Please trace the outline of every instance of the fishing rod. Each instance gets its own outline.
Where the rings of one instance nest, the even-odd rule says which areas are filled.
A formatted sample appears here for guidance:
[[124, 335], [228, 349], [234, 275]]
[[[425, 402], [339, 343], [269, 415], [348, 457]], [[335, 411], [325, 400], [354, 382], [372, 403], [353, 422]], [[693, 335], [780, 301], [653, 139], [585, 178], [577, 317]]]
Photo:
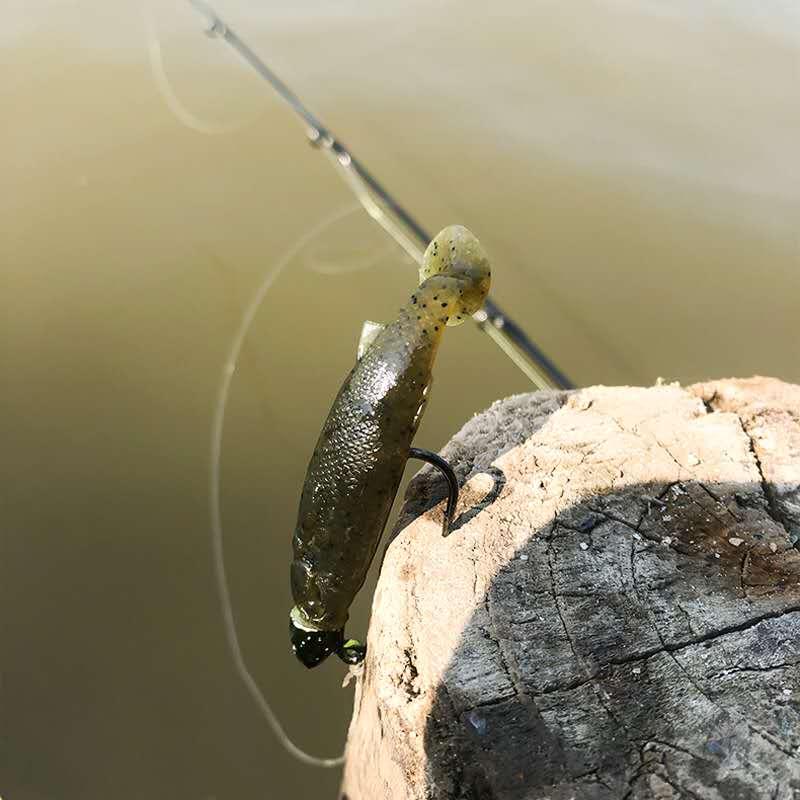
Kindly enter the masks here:
[[[355, 195], [368, 215], [386, 231], [405, 251], [413, 260], [420, 264], [425, 250], [432, 237], [421, 225], [383, 186], [352, 153], [302, 102], [299, 98], [234, 31], [223, 21], [212, 7], [203, 0], [189, 0], [190, 4], [203, 16], [207, 23], [206, 34], [212, 38], [221, 38], [268, 83], [305, 123], [309, 141], [326, 155]], [[473, 314], [473, 320], [538, 388], [573, 388], [573, 384], [557, 366], [497, 304], [488, 297], [482, 309]]]

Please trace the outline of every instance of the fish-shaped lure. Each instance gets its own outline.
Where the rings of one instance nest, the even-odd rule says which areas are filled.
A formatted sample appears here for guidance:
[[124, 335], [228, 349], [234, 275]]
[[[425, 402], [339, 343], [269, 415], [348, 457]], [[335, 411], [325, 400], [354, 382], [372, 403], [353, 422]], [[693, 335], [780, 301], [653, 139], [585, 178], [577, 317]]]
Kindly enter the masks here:
[[367, 650], [358, 640], [345, 640], [344, 631], [350, 605], [364, 582], [390, 512], [408, 458], [424, 459], [440, 470], [448, 481], [449, 493], [443, 531], [446, 536], [455, 511], [459, 485], [451, 467], [440, 456], [410, 446], [425, 407], [434, 359], [445, 327], [459, 324], [481, 307], [490, 287], [490, 264], [477, 238], [463, 226], [450, 226], [439, 233], [426, 249], [420, 270], [420, 284], [395, 321], [384, 326], [366, 323], [359, 348], [358, 360], [337, 395], [317, 443], [307, 471], [293, 541], [291, 584], [295, 605], [290, 614], [290, 637], [295, 654], [306, 667], [314, 667], [334, 652], [346, 663], [359, 663]]

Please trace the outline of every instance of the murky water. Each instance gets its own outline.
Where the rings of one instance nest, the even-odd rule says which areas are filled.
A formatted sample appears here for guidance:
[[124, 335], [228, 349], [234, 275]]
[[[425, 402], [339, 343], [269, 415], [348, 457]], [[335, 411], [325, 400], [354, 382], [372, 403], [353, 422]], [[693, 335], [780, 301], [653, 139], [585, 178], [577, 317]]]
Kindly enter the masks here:
[[[13, 2], [5, 7], [1, 37], [0, 205], [2, 433], [2, 749], [0, 795], [6, 799], [332, 797], [338, 776], [298, 766], [279, 749], [231, 670], [213, 586], [208, 528], [208, 440], [217, 382], [242, 310], [263, 278], [302, 235], [354, 202], [286, 109], [223, 45], [203, 37], [196, 15], [171, 0], [153, 8], [168, 84], [201, 133], [175, 118], [153, 78], [141, 8], [132, 2]], [[581, 5], [517, 2], [488, 13], [484, 4], [392, 3], [365, 11], [358, 4], [254, 4], [232, 0], [218, 9], [431, 229], [459, 221], [476, 231], [495, 260], [495, 296], [577, 383], [633, 383], [759, 373], [800, 381], [796, 331], [800, 276], [800, 16], [794, 3], [600, 2]], [[339, 688], [341, 664], [306, 673], [287, 652], [289, 540], [305, 465], [330, 401], [352, 361], [361, 320], [387, 318], [414, 285], [414, 269], [361, 212], [349, 214], [308, 242], [276, 278], [248, 338], [234, 381], [224, 440], [222, 498], [229, 572], [246, 658], [293, 735], [311, 751], [335, 755], [343, 744], [352, 693]], [[431, 405], [416, 442], [436, 449], [478, 408], [527, 387], [526, 381], [476, 329], [465, 326], [448, 333], [440, 355]], [[354, 612], [352, 632], [366, 630], [369, 591]]]

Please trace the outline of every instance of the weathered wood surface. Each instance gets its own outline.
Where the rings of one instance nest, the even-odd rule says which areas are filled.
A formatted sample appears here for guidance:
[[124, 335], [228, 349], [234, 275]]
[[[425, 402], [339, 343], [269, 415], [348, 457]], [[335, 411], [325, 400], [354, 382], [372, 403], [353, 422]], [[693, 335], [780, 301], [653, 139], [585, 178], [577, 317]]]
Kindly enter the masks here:
[[427, 468], [411, 483], [397, 535], [387, 552], [374, 601], [365, 670], [356, 695], [342, 792], [349, 800], [489, 798], [627, 798], [800, 798], [800, 554], [792, 545], [800, 533], [800, 387], [758, 378], [715, 382], [691, 387], [591, 388], [571, 393], [536, 393], [500, 401], [468, 423], [443, 450], [464, 483], [455, 532], [441, 538], [442, 488], [439, 476]]

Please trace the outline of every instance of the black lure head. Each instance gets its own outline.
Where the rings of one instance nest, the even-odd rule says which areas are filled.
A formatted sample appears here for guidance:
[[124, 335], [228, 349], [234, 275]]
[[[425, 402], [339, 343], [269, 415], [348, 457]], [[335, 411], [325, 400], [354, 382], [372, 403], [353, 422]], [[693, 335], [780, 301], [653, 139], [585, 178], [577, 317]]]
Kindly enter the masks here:
[[293, 651], [299, 660], [308, 668], [312, 668], [318, 665], [332, 653], [337, 652], [343, 642], [343, 630], [331, 631], [318, 631], [310, 630], [297, 626], [290, 616], [289, 631]]
[[289, 624], [290, 637], [293, 651], [302, 664], [310, 669], [317, 666], [328, 657], [331, 653], [335, 653], [344, 662], [350, 664], [358, 664], [364, 659], [367, 647], [356, 640], [350, 639], [345, 642], [343, 629], [331, 631], [310, 629], [297, 623], [295, 616], [297, 611], [293, 609]]

